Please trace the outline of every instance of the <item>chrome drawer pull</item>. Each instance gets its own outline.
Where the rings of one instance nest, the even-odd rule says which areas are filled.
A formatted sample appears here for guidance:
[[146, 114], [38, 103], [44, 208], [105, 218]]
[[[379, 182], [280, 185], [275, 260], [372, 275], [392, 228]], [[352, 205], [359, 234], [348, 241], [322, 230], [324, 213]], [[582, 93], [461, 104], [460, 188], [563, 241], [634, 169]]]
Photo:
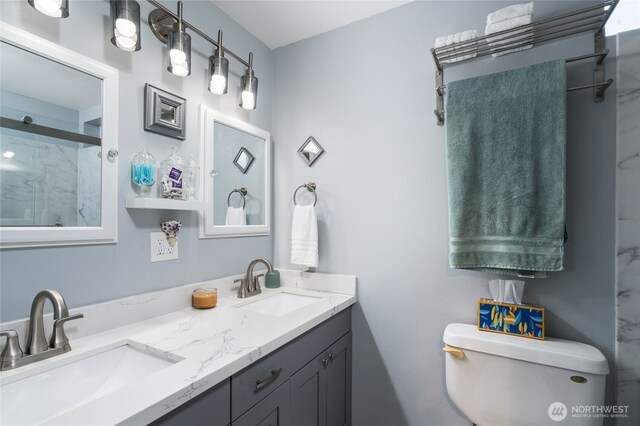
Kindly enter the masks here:
[[282, 371], [282, 368], [281, 368], [277, 370], [271, 370], [271, 375], [267, 378], [263, 380], [256, 380], [256, 383], [255, 390], [260, 390], [265, 387], [267, 386], [274, 381], [279, 377]]

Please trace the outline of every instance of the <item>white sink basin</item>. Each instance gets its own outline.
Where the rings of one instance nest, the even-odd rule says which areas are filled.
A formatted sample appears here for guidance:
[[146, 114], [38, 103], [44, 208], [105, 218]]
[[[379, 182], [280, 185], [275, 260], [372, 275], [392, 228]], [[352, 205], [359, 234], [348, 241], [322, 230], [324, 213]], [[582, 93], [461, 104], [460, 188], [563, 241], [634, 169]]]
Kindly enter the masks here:
[[141, 351], [128, 344], [124, 344], [61, 366], [55, 366], [44, 372], [4, 385], [0, 386], [0, 424], [9, 426], [16, 425], [38, 424], [120, 388], [171, 365], [176, 361], [163, 359], [149, 353]]
[[319, 300], [319, 297], [308, 296], [283, 292], [238, 307], [244, 309], [260, 313], [276, 316], [283, 316], [287, 314]]

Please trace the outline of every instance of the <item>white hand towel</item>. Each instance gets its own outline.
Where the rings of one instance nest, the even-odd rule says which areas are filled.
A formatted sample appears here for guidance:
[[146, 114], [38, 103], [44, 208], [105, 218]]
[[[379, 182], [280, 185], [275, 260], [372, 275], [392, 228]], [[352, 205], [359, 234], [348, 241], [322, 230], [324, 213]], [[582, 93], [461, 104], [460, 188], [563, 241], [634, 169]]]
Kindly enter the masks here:
[[228, 207], [225, 221], [225, 225], [230, 226], [237, 226], [246, 225], [246, 214], [244, 208], [240, 207]]
[[291, 258], [291, 263], [309, 267], [318, 267], [318, 241], [317, 218], [314, 205], [301, 206], [303, 205], [296, 205], [293, 212], [292, 229]]
[[[505, 20], [492, 24], [488, 24], [485, 30], [485, 35], [489, 35], [498, 32], [522, 26], [531, 23], [532, 19], [532, 15], [526, 15]], [[529, 32], [525, 35], [518, 37], [513, 35], [530, 30], [530, 28], [525, 28], [519, 31], [514, 31], [509, 34], [511, 35], [499, 35], [495, 37], [487, 39], [488, 44], [495, 49], [499, 48], [506, 43], [511, 43], [519, 39], [524, 41], [528, 38], [532, 37], [533, 33]], [[496, 57], [515, 52], [532, 48], [534, 44], [530, 44], [524, 46], [499, 52], [492, 54], [493, 57]]]
[[487, 17], [487, 26], [502, 21], [516, 17], [528, 15], [532, 15], [534, 6], [533, 1], [529, 3], [519, 4], [512, 5], [491, 13]]
[[[473, 39], [477, 37], [477, 30], [469, 30], [459, 33], [452, 34], [447, 36], [441, 36], [436, 38], [435, 44], [435, 48], [443, 47]], [[448, 59], [442, 60], [442, 63], [451, 63], [456, 62], [475, 57], [478, 53], [473, 53], [452, 59]], [[464, 46], [464, 49], [469, 49], [475, 46], [475, 44], [471, 44]], [[447, 52], [446, 48], [445, 50], [439, 53], [443, 53]]]

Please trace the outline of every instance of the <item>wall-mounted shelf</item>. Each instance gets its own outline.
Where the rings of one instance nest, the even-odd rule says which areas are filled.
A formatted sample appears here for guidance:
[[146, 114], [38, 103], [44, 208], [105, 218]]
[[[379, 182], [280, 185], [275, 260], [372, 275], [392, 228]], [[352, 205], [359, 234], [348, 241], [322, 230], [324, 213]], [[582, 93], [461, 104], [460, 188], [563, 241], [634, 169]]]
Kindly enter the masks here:
[[613, 83], [613, 79], [605, 80], [604, 59], [609, 50], [604, 48], [605, 41], [604, 28], [619, 0], [604, 0], [602, 4], [585, 8], [543, 19], [524, 25], [491, 34], [487, 36], [479, 37], [441, 47], [431, 49], [436, 68], [436, 108], [434, 112], [439, 126], [444, 126], [444, 66], [455, 65], [499, 52], [506, 52], [519, 48], [551, 41], [577, 34], [587, 32], [594, 32], [594, 54], [567, 59], [568, 62], [591, 58], [595, 58], [593, 83], [570, 88], [567, 91], [594, 88], [594, 102], [603, 102], [606, 89]]
[[196, 201], [189, 201], [168, 199], [145, 197], [132, 197], [126, 199], [126, 209], [150, 209], [171, 210], [202, 211], [204, 208], [204, 202]]

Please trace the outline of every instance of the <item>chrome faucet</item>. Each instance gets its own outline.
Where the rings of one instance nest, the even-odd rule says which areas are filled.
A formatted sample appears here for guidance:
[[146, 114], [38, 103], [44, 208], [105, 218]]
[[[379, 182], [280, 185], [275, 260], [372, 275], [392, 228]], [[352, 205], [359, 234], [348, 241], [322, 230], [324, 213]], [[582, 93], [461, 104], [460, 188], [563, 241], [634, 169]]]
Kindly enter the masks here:
[[259, 277], [265, 274], [260, 274], [254, 277], [253, 272], [254, 268], [258, 263], [262, 263], [267, 266], [269, 272], [273, 272], [273, 267], [270, 261], [264, 258], [259, 258], [251, 261], [247, 269], [246, 276], [242, 279], [233, 280], [236, 282], [240, 282], [240, 286], [238, 290], [238, 298], [245, 298], [256, 295], [261, 293], [261, 289], [259, 283]]
[[[32, 303], [30, 315], [28, 337], [25, 353], [20, 348], [18, 336], [15, 330], [0, 331], [0, 335], [8, 338], [0, 357], [0, 370], [8, 370], [52, 357], [71, 350], [68, 338], [64, 330], [64, 324], [68, 321], [83, 318], [83, 314], [70, 315], [65, 300], [57, 290], [43, 290], [36, 295]], [[54, 321], [52, 334], [48, 344], [45, 337], [43, 316], [44, 306], [47, 299], [52, 302], [54, 313]]]

